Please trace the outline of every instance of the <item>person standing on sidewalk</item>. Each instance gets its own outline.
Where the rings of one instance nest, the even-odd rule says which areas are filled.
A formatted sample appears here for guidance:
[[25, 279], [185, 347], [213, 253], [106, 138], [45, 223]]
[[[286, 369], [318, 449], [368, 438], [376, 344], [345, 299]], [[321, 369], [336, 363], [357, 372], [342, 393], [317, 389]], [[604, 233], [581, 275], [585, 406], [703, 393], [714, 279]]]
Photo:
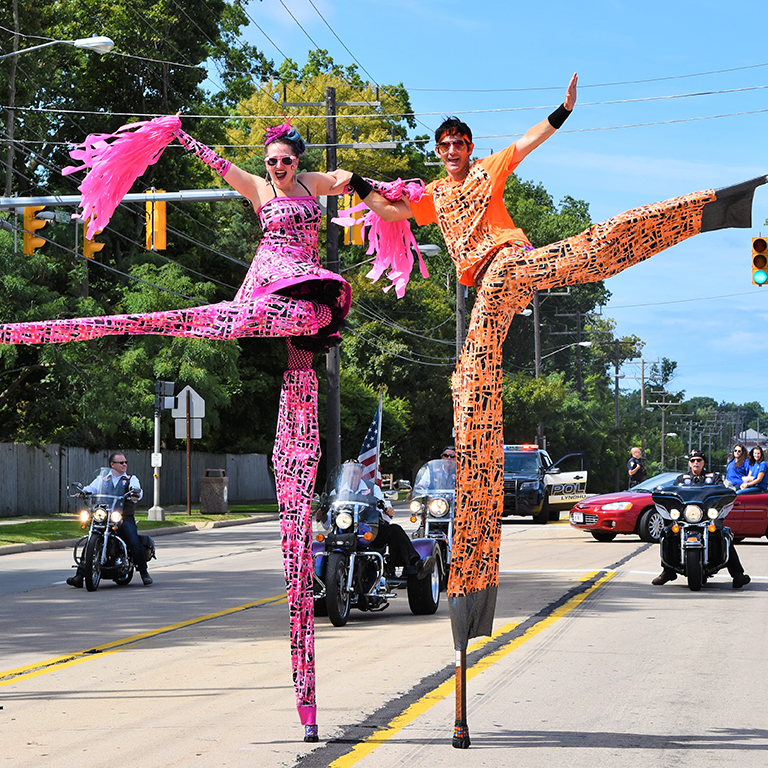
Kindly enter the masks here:
[[644, 458], [642, 458], [642, 452], [640, 447], [633, 447], [631, 450], [631, 456], [627, 466], [629, 478], [628, 488], [631, 488], [646, 479], [647, 475]]

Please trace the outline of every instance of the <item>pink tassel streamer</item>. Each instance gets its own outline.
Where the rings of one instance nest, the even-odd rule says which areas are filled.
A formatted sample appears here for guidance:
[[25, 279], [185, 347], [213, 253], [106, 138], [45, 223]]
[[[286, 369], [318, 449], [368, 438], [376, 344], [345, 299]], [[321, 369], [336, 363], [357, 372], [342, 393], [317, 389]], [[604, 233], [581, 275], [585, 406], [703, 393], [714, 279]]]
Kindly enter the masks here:
[[83, 165], [65, 167], [61, 173], [65, 175], [90, 169], [79, 188], [82, 194], [81, 209], [83, 219], [87, 222], [86, 237], [92, 238], [106, 227], [117, 206], [149, 165], [156, 163], [181, 126], [180, 118], [174, 115], [123, 125], [113, 134], [90, 134], [79, 147], [69, 152], [71, 157]]
[[[363, 218], [362, 232], [364, 241], [366, 229], [368, 230], [368, 255], [375, 255], [372, 268], [366, 276], [374, 283], [385, 273], [391, 284], [383, 288], [386, 294], [393, 286], [398, 298], [403, 298], [414, 264], [412, 249], [417, 254], [421, 276], [428, 279], [429, 275], [408, 221], [386, 222], [371, 209]], [[378, 192], [390, 200], [397, 200], [405, 196], [410, 200], [419, 201], [424, 191], [424, 183], [420, 180], [398, 180], [389, 183], [370, 181]], [[340, 226], [349, 227], [360, 224], [360, 220], [353, 219], [350, 214], [369, 208], [364, 202], [353, 208], [344, 210], [333, 221]]]

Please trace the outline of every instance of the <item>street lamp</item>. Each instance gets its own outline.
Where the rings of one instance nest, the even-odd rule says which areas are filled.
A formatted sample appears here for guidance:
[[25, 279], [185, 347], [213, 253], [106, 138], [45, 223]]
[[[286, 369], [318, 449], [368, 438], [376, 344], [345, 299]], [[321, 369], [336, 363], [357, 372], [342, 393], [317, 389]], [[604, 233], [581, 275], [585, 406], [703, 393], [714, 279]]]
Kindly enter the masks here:
[[541, 356], [540, 361], [554, 355], [567, 349], [574, 347], [583, 347], [587, 348], [592, 346], [592, 341], [581, 341], [567, 345], [545, 355]]
[[[102, 54], [111, 51], [115, 44], [110, 38], [103, 36], [94, 36], [89, 38], [82, 38], [74, 40], [54, 40], [35, 46], [14, 51], [7, 54], [0, 55], [0, 59], [11, 59], [8, 84], [9, 104], [7, 108], [6, 137], [8, 141], [6, 167], [5, 197], [10, 197], [12, 189], [13, 169], [15, 155], [14, 140], [15, 114], [15, 93], [16, 71], [18, 66], [17, 59], [20, 55], [58, 44], [67, 44], [82, 49], [96, 52]], [[18, 45], [18, 34], [13, 42]]]
[[94, 36], [89, 38], [82, 38], [74, 40], [53, 40], [43, 44], [23, 49], [0, 56], [0, 59], [16, 56], [58, 44], [68, 44], [81, 49], [92, 51], [102, 54], [110, 52], [114, 48], [114, 43], [110, 38], [103, 36]]

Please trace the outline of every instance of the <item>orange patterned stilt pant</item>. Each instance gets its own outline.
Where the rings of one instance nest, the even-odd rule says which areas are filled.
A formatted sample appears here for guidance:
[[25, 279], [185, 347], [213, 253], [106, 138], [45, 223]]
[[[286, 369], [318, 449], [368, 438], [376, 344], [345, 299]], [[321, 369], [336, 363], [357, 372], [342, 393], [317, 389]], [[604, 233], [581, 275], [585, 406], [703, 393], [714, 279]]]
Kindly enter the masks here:
[[535, 290], [592, 282], [607, 278], [701, 231], [701, 218], [704, 205], [715, 200], [715, 192], [709, 190], [637, 208], [591, 227], [574, 237], [534, 250], [506, 246], [495, 253], [480, 282], [463, 349], [452, 379], [457, 457], [457, 493], [452, 558], [448, 592], [456, 650], [465, 650], [470, 637], [491, 634], [499, 576], [499, 549], [503, 495], [502, 345], [513, 316], [529, 304]]

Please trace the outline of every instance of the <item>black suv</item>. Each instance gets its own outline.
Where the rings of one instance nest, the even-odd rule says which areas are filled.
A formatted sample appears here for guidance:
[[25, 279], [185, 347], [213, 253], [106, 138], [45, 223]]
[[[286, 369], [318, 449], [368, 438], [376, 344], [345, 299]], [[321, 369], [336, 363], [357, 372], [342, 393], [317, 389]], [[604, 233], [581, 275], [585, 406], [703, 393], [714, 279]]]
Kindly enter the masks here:
[[[586, 473], [583, 469], [583, 453], [567, 454], [555, 465], [546, 451], [531, 444], [522, 445], [504, 445], [504, 491], [503, 516], [532, 516], [534, 523], [545, 524], [550, 520], [559, 520], [560, 509], [550, 504], [550, 497], [553, 493], [563, 500], [577, 501], [584, 495], [586, 484]], [[559, 465], [572, 458], [578, 459], [581, 474], [575, 475], [576, 484], [574, 488], [558, 482], [557, 475], [562, 474]], [[562, 496], [563, 490], [570, 494], [577, 493], [579, 498]]]

